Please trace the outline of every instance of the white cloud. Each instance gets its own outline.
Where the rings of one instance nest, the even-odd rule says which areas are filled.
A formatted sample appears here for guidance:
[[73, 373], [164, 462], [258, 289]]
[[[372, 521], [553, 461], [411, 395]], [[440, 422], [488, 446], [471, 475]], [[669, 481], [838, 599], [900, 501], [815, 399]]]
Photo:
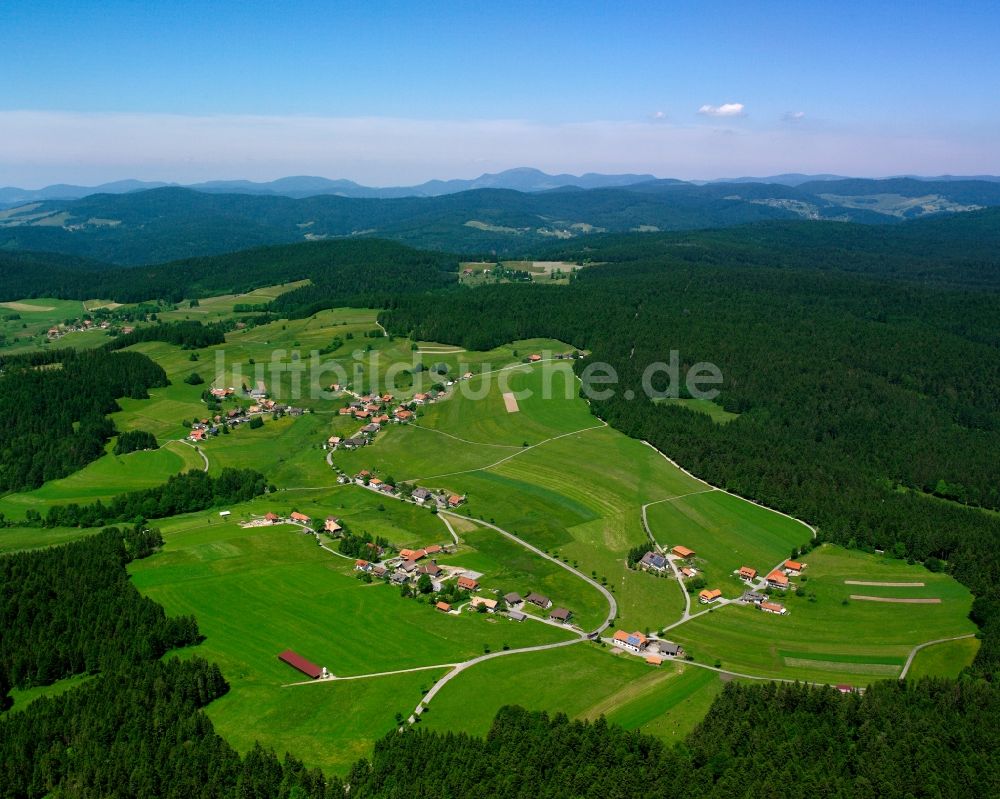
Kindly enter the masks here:
[[720, 130], [705, 125], [650, 124], [649, 120], [546, 123], [523, 120], [435, 120], [379, 117], [359, 118], [230, 115], [192, 116], [163, 114], [0, 111], [0, 184], [32, 188], [61, 181], [89, 185], [122, 178], [184, 182], [238, 178], [268, 180], [288, 175], [309, 174], [352, 179], [368, 185], [408, 185], [432, 178], [472, 177], [517, 166], [532, 166], [550, 172], [649, 172], [660, 176], [694, 179], [740, 174], [774, 174], [784, 172], [831, 172], [856, 175], [1000, 173], [1000, 154], [989, 137], [940, 137], [777, 124], [770, 128]]
[[801, 111], [797, 111], [793, 112], [788, 112], [783, 115], [783, 120], [789, 122], [798, 122], [803, 120], [806, 116], [805, 112]]
[[665, 112], [661, 110], [657, 110], [649, 115], [649, 119], [654, 122], [665, 122], [668, 120], [668, 116]]
[[726, 103], [716, 106], [707, 104], [703, 105], [699, 108], [698, 113], [705, 116], [718, 117], [734, 117], [743, 116], [745, 107], [743, 103]]

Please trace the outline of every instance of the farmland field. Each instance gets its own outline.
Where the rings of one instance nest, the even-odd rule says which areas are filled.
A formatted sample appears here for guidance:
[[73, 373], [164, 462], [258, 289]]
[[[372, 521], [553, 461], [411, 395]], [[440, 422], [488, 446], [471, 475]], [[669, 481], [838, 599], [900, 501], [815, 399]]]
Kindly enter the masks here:
[[573, 647], [495, 659], [460, 674], [435, 698], [430, 711], [423, 716], [423, 723], [431, 729], [463, 731], [476, 735], [485, 735], [497, 710], [507, 704], [517, 704], [532, 710], [565, 713], [574, 718], [594, 719], [600, 716], [631, 729], [638, 728], [669, 741], [679, 740], [696, 725], [723, 684], [717, 673], [667, 662], [659, 668], [648, 666], [642, 659], [614, 653], [591, 644], [584, 643]]
[[[344, 769], [357, 755], [336, 746], [341, 739], [355, 735], [338, 724], [347, 695], [358, 712], [352, 721], [361, 741], [374, 739], [390, 728], [394, 712], [411, 712], [419, 699], [419, 687], [432, 685], [434, 672], [416, 672], [393, 682], [379, 676], [369, 687], [364, 681], [283, 687], [306, 679], [275, 657], [288, 647], [341, 676], [454, 663], [505, 645], [523, 646], [564, 639], [567, 635], [548, 625], [519, 623], [480, 614], [446, 615], [419, 601], [401, 598], [397, 589], [380, 583], [366, 584], [353, 577], [353, 562], [320, 549], [313, 538], [288, 525], [244, 529], [211, 513], [179, 518], [162, 524], [166, 545], [163, 552], [131, 566], [136, 586], [173, 614], [194, 613], [207, 640], [193, 651], [218, 662], [232, 685], [231, 694], [208, 709], [220, 732], [239, 745], [250, 746], [253, 735], [276, 747], [316, 753], [312, 764]], [[280, 718], [289, 709], [280, 730], [264, 728], [255, 721], [262, 716]], [[388, 701], [379, 686], [399, 687], [401, 695]], [[384, 530], [369, 516], [371, 532], [396, 537], [388, 527]], [[404, 507], [395, 504], [383, 512], [388, 520]], [[397, 529], [409, 524], [406, 517], [393, 521]], [[356, 488], [343, 490], [358, 494], [369, 493]], [[300, 716], [308, 717], [300, 726], [293, 721]], [[235, 508], [234, 516], [247, 509]]]

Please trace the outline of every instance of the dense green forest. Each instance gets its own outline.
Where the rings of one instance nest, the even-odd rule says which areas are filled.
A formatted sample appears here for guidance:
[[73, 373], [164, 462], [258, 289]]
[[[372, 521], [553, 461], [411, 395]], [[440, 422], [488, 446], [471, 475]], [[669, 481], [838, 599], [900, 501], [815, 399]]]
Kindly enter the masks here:
[[23, 267], [20, 254], [0, 252], [0, 301], [34, 297], [54, 297], [65, 299], [109, 298], [119, 302], [138, 302], [155, 299], [178, 303], [181, 299], [244, 292], [260, 287], [307, 279], [313, 283], [278, 299], [277, 310], [306, 313], [306, 309], [349, 304], [380, 304], [399, 293], [436, 289], [456, 281], [458, 262], [454, 256], [414, 250], [396, 243], [370, 239], [342, 241], [322, 241], [266, 247], [214, 256], [199, 257], [148, 267], [109, 267], [97, 272], [67, 265], [65, 255], [38, 255], [38, 261], [49, 259], [49, 268]]
[[472, 793], [497, 799], [527, 799], [535, 797], [674, 797], [702, 799], [779, 795], [790, 798], [867, 799], [991, 796], [1000, 791], [1000, 746], [994, 736], [981, 734], [1000, 723], [1000, 693], [985, 684], [925, 680], [910, 684], [878, 683], [861, 695], [841, 696], [834, 689], [772, 684], [762, 685], [728, 684], [701, 724], [680, 747], [672, 748], [639, 732], [628, 732], [599, 720], [588, 724], [508, 706], [500, 710], [485, 740], [468, 736], [417, 731], [390, 735], [378, 744], [371, 763], [358, 763], [347, 780], [355, 799], [458, 799]]
[[[570, 287], [507, 285], [453, 292], [446, 298], [406, 296], [379, 317], [390, 332], [482, 350], [523, 337], [552, 337], [593, 352], [589, 361], [612, 364], [620, 380], [613, 397], [592, 402], [592, 411], [631, 436], [647, 440], [708, 481], [810, 521], [825, 539], [853, 546], [886, 549], [917, 560], [938, 559], [977, 594], [995, 598], [1000, 579], [1000, 516], [975, 509], [1000, 510], [1000, 395], [1000, 352], [996, 319], [1000, 317], [1000, 301], [995, 294], [972, 294], [869, 279], [833, 272], [680, 265], [661, 258], [585, 269]], [[708, 416], [647, 400], [641, 382], [647, 365], [670, 360], [670, 350], [677, 350], [681, 378], [697, 361], [716, 363], [724, 376], [718, 403], [741, 416], [727, 425], [716, 425]], [[1000, 668], [995, 641], [981, 649], [979, 667], [990, 673]], [[662, 373], [652, 380], [652, 388], [665, 391], [667, 379]], [[997, 604], [983, 601], [983, 613]]]
[[4, 408], [5, 424], [0, 427], [0, 491], [38, 488], [46, 481], [68, 475], [103, 454], [105, 443], [115, 431], [106, 415], [120, 408], [115, 400], [122, 397], [148, 398], [148, 388], [167, 385], [166, 373], [160, 366], [144, 355], [132, 352], [114, 353], [100, 349], [91, 351], [53, 350], [28, 356], [6, 357], [0, 364], [0, 407]]

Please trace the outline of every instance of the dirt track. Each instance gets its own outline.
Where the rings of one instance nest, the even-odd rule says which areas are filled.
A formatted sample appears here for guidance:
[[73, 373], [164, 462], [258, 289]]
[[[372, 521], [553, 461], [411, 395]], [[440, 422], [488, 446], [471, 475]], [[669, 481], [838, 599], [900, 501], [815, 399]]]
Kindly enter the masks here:
[[941, 598], [901, 598], [879, 597], [860, 595], [850, 595], [850, 599], [854, 600], [890, 603], [917, 604], [941, 604]]

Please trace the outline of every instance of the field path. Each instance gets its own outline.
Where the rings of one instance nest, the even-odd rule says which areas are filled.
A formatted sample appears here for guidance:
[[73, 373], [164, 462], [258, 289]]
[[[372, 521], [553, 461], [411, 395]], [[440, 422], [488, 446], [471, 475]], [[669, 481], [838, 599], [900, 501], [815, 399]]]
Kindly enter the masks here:
[[420, 425], [410, 421], [409, 427], [416, 429], [420, 429], [439, 434], [460, 442], [472, 445], [521, 450], [523, 447], [516, 445], [509, 445], [486, 442], [480, 442], [468, 440], [454, 435], [441, 430]]
[[441, 511], [439, 515], [447, 514], [460, 518], [478, 525], [490, 528], [539, 556], [555, 564], [568, 571], [595, 588], [604, 595], [609, 604], [608, 618], [590, 634], [603, 632], [617, 615], [617, 601], [611, 592], [597, 581], [557, 558], [549, 555], [526, 541], [494, 524], [456, 513], [452, 511]]
[[457, 534], [452, 525], [445, 515], [438, 513], [438, 518], [443, 522], [451, 536], [456, 546], [460, 544], [459, 538]]
[[899, 678], [901, 681], [905, 678], [917, 653], [923, 649], [938, 644], [958, 640], [976, 637], [976, 632], [927, 642], [915, 646], [908, 656], [906, 661], [900, 673]]
[[185, 439], [179, 439], [178, 441], [191, 447], [200, 455], [203, 461], [203, 471], [206, 472], [209, 470], [209, 460], [207, 456], [201, 448], [196, 446]]
[[416, 483], [428, 480], [465, 474], [491, 469], [535, 448], [559, 439], [608, 426], [606, 422], [600, 420], [601, 424], [588, 427], [554, 436], [527, 447], [519, 447], [518, 451], [486, 466], [452, 472], [407, 479], [403, 482]]
[[317, 679], [286, 684], [280, 687], [295, 687], [309, 685], [317, 685], [335, 682], [366, 679], [438, 669], [453, 668], [462, 664], [450, 663], [445, 663], [381, 672], [356, 675], [342, 676], [331, 675], [328, 679]]

